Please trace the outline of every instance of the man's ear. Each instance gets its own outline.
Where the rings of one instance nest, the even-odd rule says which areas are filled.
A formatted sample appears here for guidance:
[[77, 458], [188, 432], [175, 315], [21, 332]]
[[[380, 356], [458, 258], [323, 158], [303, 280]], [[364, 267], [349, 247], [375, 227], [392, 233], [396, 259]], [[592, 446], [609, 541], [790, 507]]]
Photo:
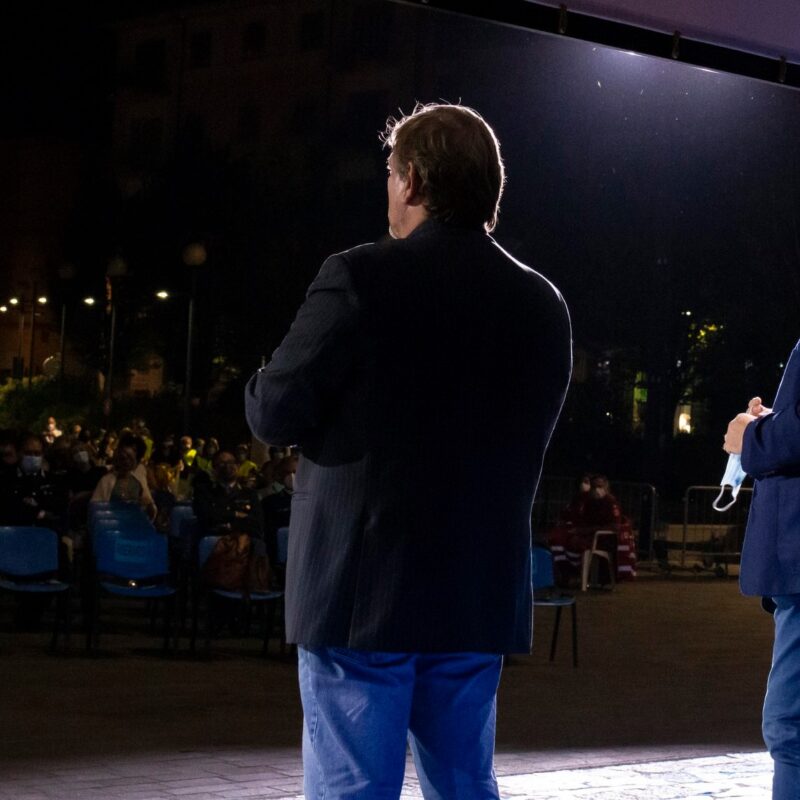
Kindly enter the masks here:
[[417, 206], [423, 204], [424, 198], [421, 192], [421, 179], [413, 163], [409, 161], [407, 164], [405, 187], [403, 199], [406, 205], [413, 206]]

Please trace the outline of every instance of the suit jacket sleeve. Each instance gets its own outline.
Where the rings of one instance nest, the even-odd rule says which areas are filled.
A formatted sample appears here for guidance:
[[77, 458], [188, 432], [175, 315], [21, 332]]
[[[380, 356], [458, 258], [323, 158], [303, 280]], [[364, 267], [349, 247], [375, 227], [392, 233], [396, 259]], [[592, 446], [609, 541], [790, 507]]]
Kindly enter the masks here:
[[252, 432], [262, 441], [284, 446], [304, 443], [324, 422], [326, 413], [352, 368], [357, 348], [358, 302], [352, 286], [347, 260], [340, 256], [333, 256], [326, 261], [307, 292], [306, 299], [283, 341], [273, 354], [270, 363], [252, 376], [245, 390], [246, 416]]
[[796, 406], [790, 406], [752, 422], [745, 430], [742, 454], [742, 469], [754, 478], [759, 479], [768, 474], [790, 470], [796, 470], [800, 465], [800, 417]]

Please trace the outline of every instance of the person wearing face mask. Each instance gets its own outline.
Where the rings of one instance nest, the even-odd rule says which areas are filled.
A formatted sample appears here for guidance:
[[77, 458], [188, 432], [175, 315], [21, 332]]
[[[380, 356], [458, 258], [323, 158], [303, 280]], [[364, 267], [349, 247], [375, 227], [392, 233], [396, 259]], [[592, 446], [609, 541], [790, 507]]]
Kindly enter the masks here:
[[54, 482], [45, 468], [44, 455], [44, 446], [41, 437], [33, 433], [26, 433], [20, 439], [17, 447], [19, 458], [15, 471], [7, 483], [3, 500], [0, 504], [0, 518], [4, 525], [39, 525], [49, 527], [60, 531], [64, 527], [67, 504], [66, 495]]
[[264, 521], [261, 505], [255, 491], [242, 486], [237, 474], [239, 465], [234, 455], [227, 451], [220, 451], [213, 459], [214, 477], [210, 483], [205, 483], [196, 486], [193, 507], [196, 514], [202, 535], [221, 535], [231, 532], [240, 532], [249, 534], [254, 540], [264, 540]]
[[93, 463], [88, 446], [84, 442], [76, 441], [71, 446], [69, 452], [69, 459], [66, 474], [66, 484], [69, 495], [70, 509], [70, 527], [85, 525], [88, 502], [95, 488], [100, 480], [107, 472], [107, 468], [97, 466]]
[[618, 501], [610, 491], [608, 479], [603, 475], [594, 475], [591, 479], [589, 492], [579, 509], [572, 515], [564, 540], [564, 558], [558, 562], [558, 576], [562, 584], [580, 575], [583, 553], [592, 547], [596, 530], [610, 530], [617, 534], [616, 545], [612, 554], [612, 559], [615, 563], [615, 580], [632, 580], [635, 576], [636, 552], [635, 542], [630, 522], [624, 514]]

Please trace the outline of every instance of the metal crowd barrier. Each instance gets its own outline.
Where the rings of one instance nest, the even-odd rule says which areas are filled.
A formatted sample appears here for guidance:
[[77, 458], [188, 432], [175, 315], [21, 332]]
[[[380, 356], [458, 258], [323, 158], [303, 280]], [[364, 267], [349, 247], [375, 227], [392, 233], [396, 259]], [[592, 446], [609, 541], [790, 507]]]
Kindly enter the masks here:
[[[653, 561], [653, 545], [658, 509], [658, 496], [655, 487], [649, 484], [608, 479], [611, 492], [619, 502], [623, 513], [631, 522], [640, 558]], [[535, 535], [542, 536], [557, 523], [562, 512], [575, 496], [578, 486], [578, 479], [574, 477], [543, 476], [540, 480], [533, 506], [532, 524]]]
[[729, 564], [739, 564], [743, 539], [752, 496], [752, 488], [741, 488], [736, 503], [728, 510], [721, 513], [711, 507], [720, 490], [720, 486], [689, 486], [684, 496], [684, 514], [680, 561], [681, 567], [686, 567], [689, 558], [694, 561], [694, 565], [713, 570], [719, 576], [727, 575]]

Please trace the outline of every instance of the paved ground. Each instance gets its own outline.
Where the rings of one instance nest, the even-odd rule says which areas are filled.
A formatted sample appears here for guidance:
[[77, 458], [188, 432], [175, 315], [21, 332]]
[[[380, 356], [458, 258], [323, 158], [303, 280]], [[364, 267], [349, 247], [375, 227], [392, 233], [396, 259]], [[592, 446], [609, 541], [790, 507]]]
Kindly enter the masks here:
[[[650, 578], [579, 598], [580, 667], [574, 671], [569, 662], [569, 637], [564, 635], [554, 664], [546, 660], [552, 621], [548, 608], [538, 613], [533, 656], [515, 657], [505, 670], [500, 690], [497, 766], [503, 797], [548, 800], [559, 798], [767, 798], [771, 770], [759, 734], [759, 715], [772, 635], [771, 621], [754, 600], [740, 598], [734, 581], [703, 578]], [[218, 642], [212, 658], [161, 658], [144, 650], [157, 644], [139, 632], [138, 618], [123, 618], [118, 632], [104, 635], [105, 658], [83, 658], [78, 637], [68, 658], [46, 655], [42, 635], [10, 635], [7, 608], [0, 619], [0, 707], [5, 724], [0, 729], [0, 797], [18, 800], [147, 800], [259, 798], [297, 798], [302, 790], [298, 745], [301, 720], [292, 658], [285, 656], [257, 657], [258, 642], [227, 638]], [[409, 768], [405, 797], [420, 797]]]

